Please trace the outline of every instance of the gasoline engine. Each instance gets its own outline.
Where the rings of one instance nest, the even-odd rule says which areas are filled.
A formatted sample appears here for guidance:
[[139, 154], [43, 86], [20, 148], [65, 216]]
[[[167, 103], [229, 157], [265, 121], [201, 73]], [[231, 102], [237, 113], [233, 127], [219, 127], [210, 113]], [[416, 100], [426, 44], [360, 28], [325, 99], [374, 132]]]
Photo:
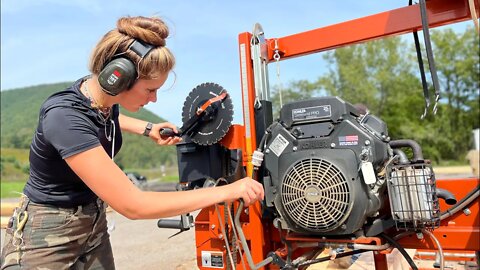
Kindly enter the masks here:
[[[383, 215], [385, 208], [389, 206], [387, 185], [392, 209], [397, 226], [415, 227], [432, 226], [438, 216], [433, 173], [429, 165], [424, 163], [420, 147], [412, 140], [391, 141], [385, 123], [377, 117], [366, 112], [362, 114], [352, 105], [337, 97], [324, 97], [291, 103], [282, 107], [279, 119], [269, 127], [256, 155], [261, 157], [263, 152], [264, 166], [268, 173], [264, 178], [266, 205], [275, 209], [277, 214], [276, 221], [281, 228], [301, 234], [334, 236], [351, 234], [364, 235], [363, 228], [371, 228], [369, 234], [380, 234], [374, 223], [386, 222]], [[404, 152], [397, 148], [406, 146], [412, 148], [414, 155], [413, 160], [409, 160]], [[386, 224], [378, 224], [378, 228], [383, 228]]]

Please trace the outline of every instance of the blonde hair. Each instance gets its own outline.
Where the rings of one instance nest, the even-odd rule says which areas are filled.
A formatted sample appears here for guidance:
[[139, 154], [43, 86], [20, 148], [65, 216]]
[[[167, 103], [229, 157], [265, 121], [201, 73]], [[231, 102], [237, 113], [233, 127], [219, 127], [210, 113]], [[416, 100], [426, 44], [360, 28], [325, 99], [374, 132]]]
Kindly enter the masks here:
[[[159, 17], [148, 17], [138, 16], [136, 17], [122, 17], [117, 22], [117, 27], [104, 35], [94, 48], [89, 63], [89, 69], [92, 74], [98, 75], [109, 61], [113, 59], [119, 54], [131, 60], [137, 67], [138, 79], [153, 79], [157, 78], [162, 74], [170, 72], [173, 68], [175, 64], [175, 57], [165, 45], [169, 32], [167, 25]], [[142, 59], [135, 53], [128, 49], [135, 39], [152, 45], [155, 47]]]

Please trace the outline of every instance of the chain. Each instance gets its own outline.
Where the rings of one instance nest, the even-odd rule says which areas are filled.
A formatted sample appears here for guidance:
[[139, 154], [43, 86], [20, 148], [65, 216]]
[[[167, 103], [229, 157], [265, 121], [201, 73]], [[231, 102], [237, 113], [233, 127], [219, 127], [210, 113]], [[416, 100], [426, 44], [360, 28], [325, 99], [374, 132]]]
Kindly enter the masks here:
[[439, 93], [438, 95], [437, 93], [435, 96], [435, 103], [432, 111], [434, 115], [436, 115], [438, 108], [438, 104], [440, 97]]
[[[111, 107], [103, 108], [96, 100], [91, 93], [88, 87], [88, 79], [83, 83], [83, 87], [85, 90], [86, 95], [89, 100], [90, 100], [92, 108], [98, 110], [98, 114], [100, 117], [105, 126], [104, 133], [106, 138], [110, 143], [112, 140], [112, 130], [115, 128], [113, 120], [111, 118], [112, 114], [111, 111]], [[107, 132], [107, 122], [109, 125], [109, 131], [107, 135]], [[112, 151], [112, 158], [113, 156], [113, 149]]]
[[83, 84], [84, 88], [86, 91], [87, 97], [91, 102], [92, 109], [93, 108], [98, 109], [107, 119], [110, 114], [111, 110], [111, 107], [106, 107], [106, 108], [98, 102], [96, 100], [90, 91], [88, 87], [88, 80], [89, 82], [88, 78]]
[[282, 92], [282, 87], [280, 77], [280, 66], [279, 62], [281, 57], [279, 51], [278, 45], [278, 41], [279, 40], [275, 39], [275, 44], [274, 53], [273, 57], [276, 62], [276, 71], [278, 87], [279, 94], [280, 108], [283, 107]]

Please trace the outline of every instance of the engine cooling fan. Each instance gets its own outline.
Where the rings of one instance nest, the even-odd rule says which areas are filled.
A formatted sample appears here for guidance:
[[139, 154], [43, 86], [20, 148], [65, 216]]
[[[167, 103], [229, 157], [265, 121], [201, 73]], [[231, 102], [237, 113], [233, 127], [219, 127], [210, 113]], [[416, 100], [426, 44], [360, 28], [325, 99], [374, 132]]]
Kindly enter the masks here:
[[344, 175], [335, 165], [325, 159], [313, 158], [307, 158], [294, 163], [286, 173], [281, 186], [281, 198], [282, 204], [287, 214], [292, 221], [307, 230], [317, 232], [324, 232], [333, 230], [345, 222], [351, 209], [352, 200], [348, 184]]

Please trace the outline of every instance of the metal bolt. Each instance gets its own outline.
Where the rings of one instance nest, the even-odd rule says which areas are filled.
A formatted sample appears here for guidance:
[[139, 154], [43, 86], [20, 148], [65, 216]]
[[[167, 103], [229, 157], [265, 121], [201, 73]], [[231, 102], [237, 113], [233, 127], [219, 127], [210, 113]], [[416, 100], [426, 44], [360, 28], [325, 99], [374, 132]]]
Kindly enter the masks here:
[[293, 151], [297, 151], [297, 147], [295, 145], [292, 149]]
[[348, 227], [344, 224], [342, 224], [341, 227], [342, 230], [344, 230]]
[[424, 237], [423, 233], [419, 232], [420, 233], [416, 233], [417, 239], [422, 240]]
[[213, 224], [211, 226], [212, 231], [214, 229], [215, 229], [216, 226]]
[[265, 153], [269, 154], [267, 153], [270, 153], [270, 149], [266, 149], [265, 152]]
[[463, 211], [466, 216], [469, 216], [471, 214], [471, 210], [469, 208], [465, 208]]
[[331, 148], [335, 148], [336, 146], [336, 144], [335, 143], [331, 143], [330, 147], [331, 145]]
[[219, 239], [223, 239], [223, 235], [221, 234], [219, 234], [218, 237]]
[[275, 218], [273, 222], [273, 225], [275, 228], [279, 228], [281, 224], [281, 222], [279, 218]]
[[368, 140], [366, 140], [365, 143], [366, 146], [370, 145], [371, 142]]

